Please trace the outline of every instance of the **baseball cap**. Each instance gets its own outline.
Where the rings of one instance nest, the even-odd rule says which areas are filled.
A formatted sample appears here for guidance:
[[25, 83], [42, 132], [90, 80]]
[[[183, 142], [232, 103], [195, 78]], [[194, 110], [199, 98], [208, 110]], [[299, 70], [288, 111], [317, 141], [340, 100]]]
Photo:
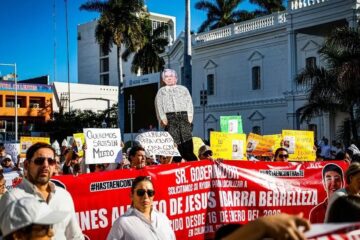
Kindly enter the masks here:
[[2, 213], [0, 217], [0, 225], [3, 238], [4, 237], [18, 230], [33, 224], [44, 225], [52, 225], [61, 222], [68, 214], [67, 212], [55, 211], [50, 208], [45, 202], [41, 202], [33, 197], [26, 197], [15, 200], [8, 205]]
[[6, 154], [3, 158], [2, 160], [9, 159], [12, 161], [12, 158], [10, 154]]

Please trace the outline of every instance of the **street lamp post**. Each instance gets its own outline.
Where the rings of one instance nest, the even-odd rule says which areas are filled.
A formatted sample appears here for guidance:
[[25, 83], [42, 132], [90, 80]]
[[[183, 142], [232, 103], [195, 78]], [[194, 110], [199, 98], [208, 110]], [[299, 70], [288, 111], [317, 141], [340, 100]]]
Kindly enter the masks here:
[[14, 84], [15, 92], [15, 142], [18, 142], [18, 110], [17, 103], [18, 101], [17, 97], [18, 93], [17, 82], [17, 67], [16, 63], [12, 64], [1, 64], [0, 62], [0, 66], [9, 66], [14, 67], [14, 76], [15, 86]]

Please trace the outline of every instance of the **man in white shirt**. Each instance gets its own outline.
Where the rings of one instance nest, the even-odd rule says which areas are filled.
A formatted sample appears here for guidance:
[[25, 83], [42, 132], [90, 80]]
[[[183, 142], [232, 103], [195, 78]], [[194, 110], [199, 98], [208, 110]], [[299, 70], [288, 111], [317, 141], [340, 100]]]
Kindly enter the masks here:
[[[51, 145], [44, 143], [36, 143], [27, 150], [26, 159], [24, 163], [24, 167], [27, 173], [21, 184], [20, 184], [15, 188], [9, 191], [2, 196], [0, 203], [3, 209], [14, 200], [26, 197], [33, 197], [42, 202], [46, 202], [51, 209], [58, 211], [64, 211], [69, 213], [68, 217], [64, 218], [62, 222], [58, 223], [53, 226], [55, 236], [53, 238], [58, 240], [75, 239], [84, 239], [83, 235], [75, 216], [74, 204], [71, 195], [65, 189], [55, 186], [50, 180], [55, 170], [56, 165], [55, 152]], [[0, 215], [4, 213], [4, 210], [0, 210]]]

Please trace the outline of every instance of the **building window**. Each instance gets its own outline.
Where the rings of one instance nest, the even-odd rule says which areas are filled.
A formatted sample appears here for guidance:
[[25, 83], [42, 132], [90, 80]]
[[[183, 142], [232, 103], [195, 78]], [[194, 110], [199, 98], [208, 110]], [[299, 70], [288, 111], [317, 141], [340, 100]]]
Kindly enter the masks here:
[[254, 126], [252, 129], [252, 133], [256, 134], [261, 135], [261, 127], [259, 126]]
[[30, 100], [29, 105], [29, 107], [32, 108], [44, 108], [45, 106], [45, 97], [30, 97], [29, 102]]
[[314, 68], [312, 69], [316, 68], [317, 64], [316, 63], [316, 57], [309, 57], [307, 58], [306, 59], [306, 68]]
[[103, 74], [101, 75], [100, 76], [100, 85], [109, 85], [109, 74]]
[[100, 57], [108, 56], [109, 54], [109, 50], [107, 49], [104, 51], [102, 47], [100, 45]]
[[109, 72], [109, 58], [104, 58], [100, 59], [100, 73], [105, 72]]
[[[26, 108], [26, 97], [24, 96], [18, 96], [17, 98], [17, 102], [18, 108]], [[8, 107], [15, 107], [15, 96], [6, 96], [6, 101], [5, 106]]]
[[215, 83], [214, 74], [208, 74], [207, 77], [207, 94], [210, 95], [214, 95], [215, 89]]
[[260, 67], [258, 66], [256, 66], [252, 68], [252, 88], [253, 90], [257, 90], [261, 88], [261, 84]]

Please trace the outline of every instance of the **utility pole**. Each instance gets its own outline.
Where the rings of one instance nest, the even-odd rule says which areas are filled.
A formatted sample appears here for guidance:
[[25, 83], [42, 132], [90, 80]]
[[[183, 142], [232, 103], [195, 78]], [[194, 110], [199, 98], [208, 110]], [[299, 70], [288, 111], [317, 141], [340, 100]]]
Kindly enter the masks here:
[[184, 64], [183, 69], [184, 73], [184, 83], [183, 83], [188, 89], [191, 95], [192, 95], [192, 75], [191, 54], [191, 40], [190, 27], [191, 23], [190, 4], [190, 0], [185, 0], [185, 29], [184, 50]]
[[200, 104], [203, 108], [203, 139], [205, 139], [205, 113], [207, 102], [207, 90], [204, 89], [204, 83], [203, 85], [203, 90], [200, 90]]
[[69, 114], [70, 112], [70, 104], [71, 100], [70, 93], [70, 71], [69, 54], [69, 37], [68, 20], [68, 13], [67, 0], [63, 0], [65, 1], [65, 8], [66, 32], [66, 37], [67, 55], [67, 68], [68, 92], [68, 99], [69, 103], [68, 108]]

